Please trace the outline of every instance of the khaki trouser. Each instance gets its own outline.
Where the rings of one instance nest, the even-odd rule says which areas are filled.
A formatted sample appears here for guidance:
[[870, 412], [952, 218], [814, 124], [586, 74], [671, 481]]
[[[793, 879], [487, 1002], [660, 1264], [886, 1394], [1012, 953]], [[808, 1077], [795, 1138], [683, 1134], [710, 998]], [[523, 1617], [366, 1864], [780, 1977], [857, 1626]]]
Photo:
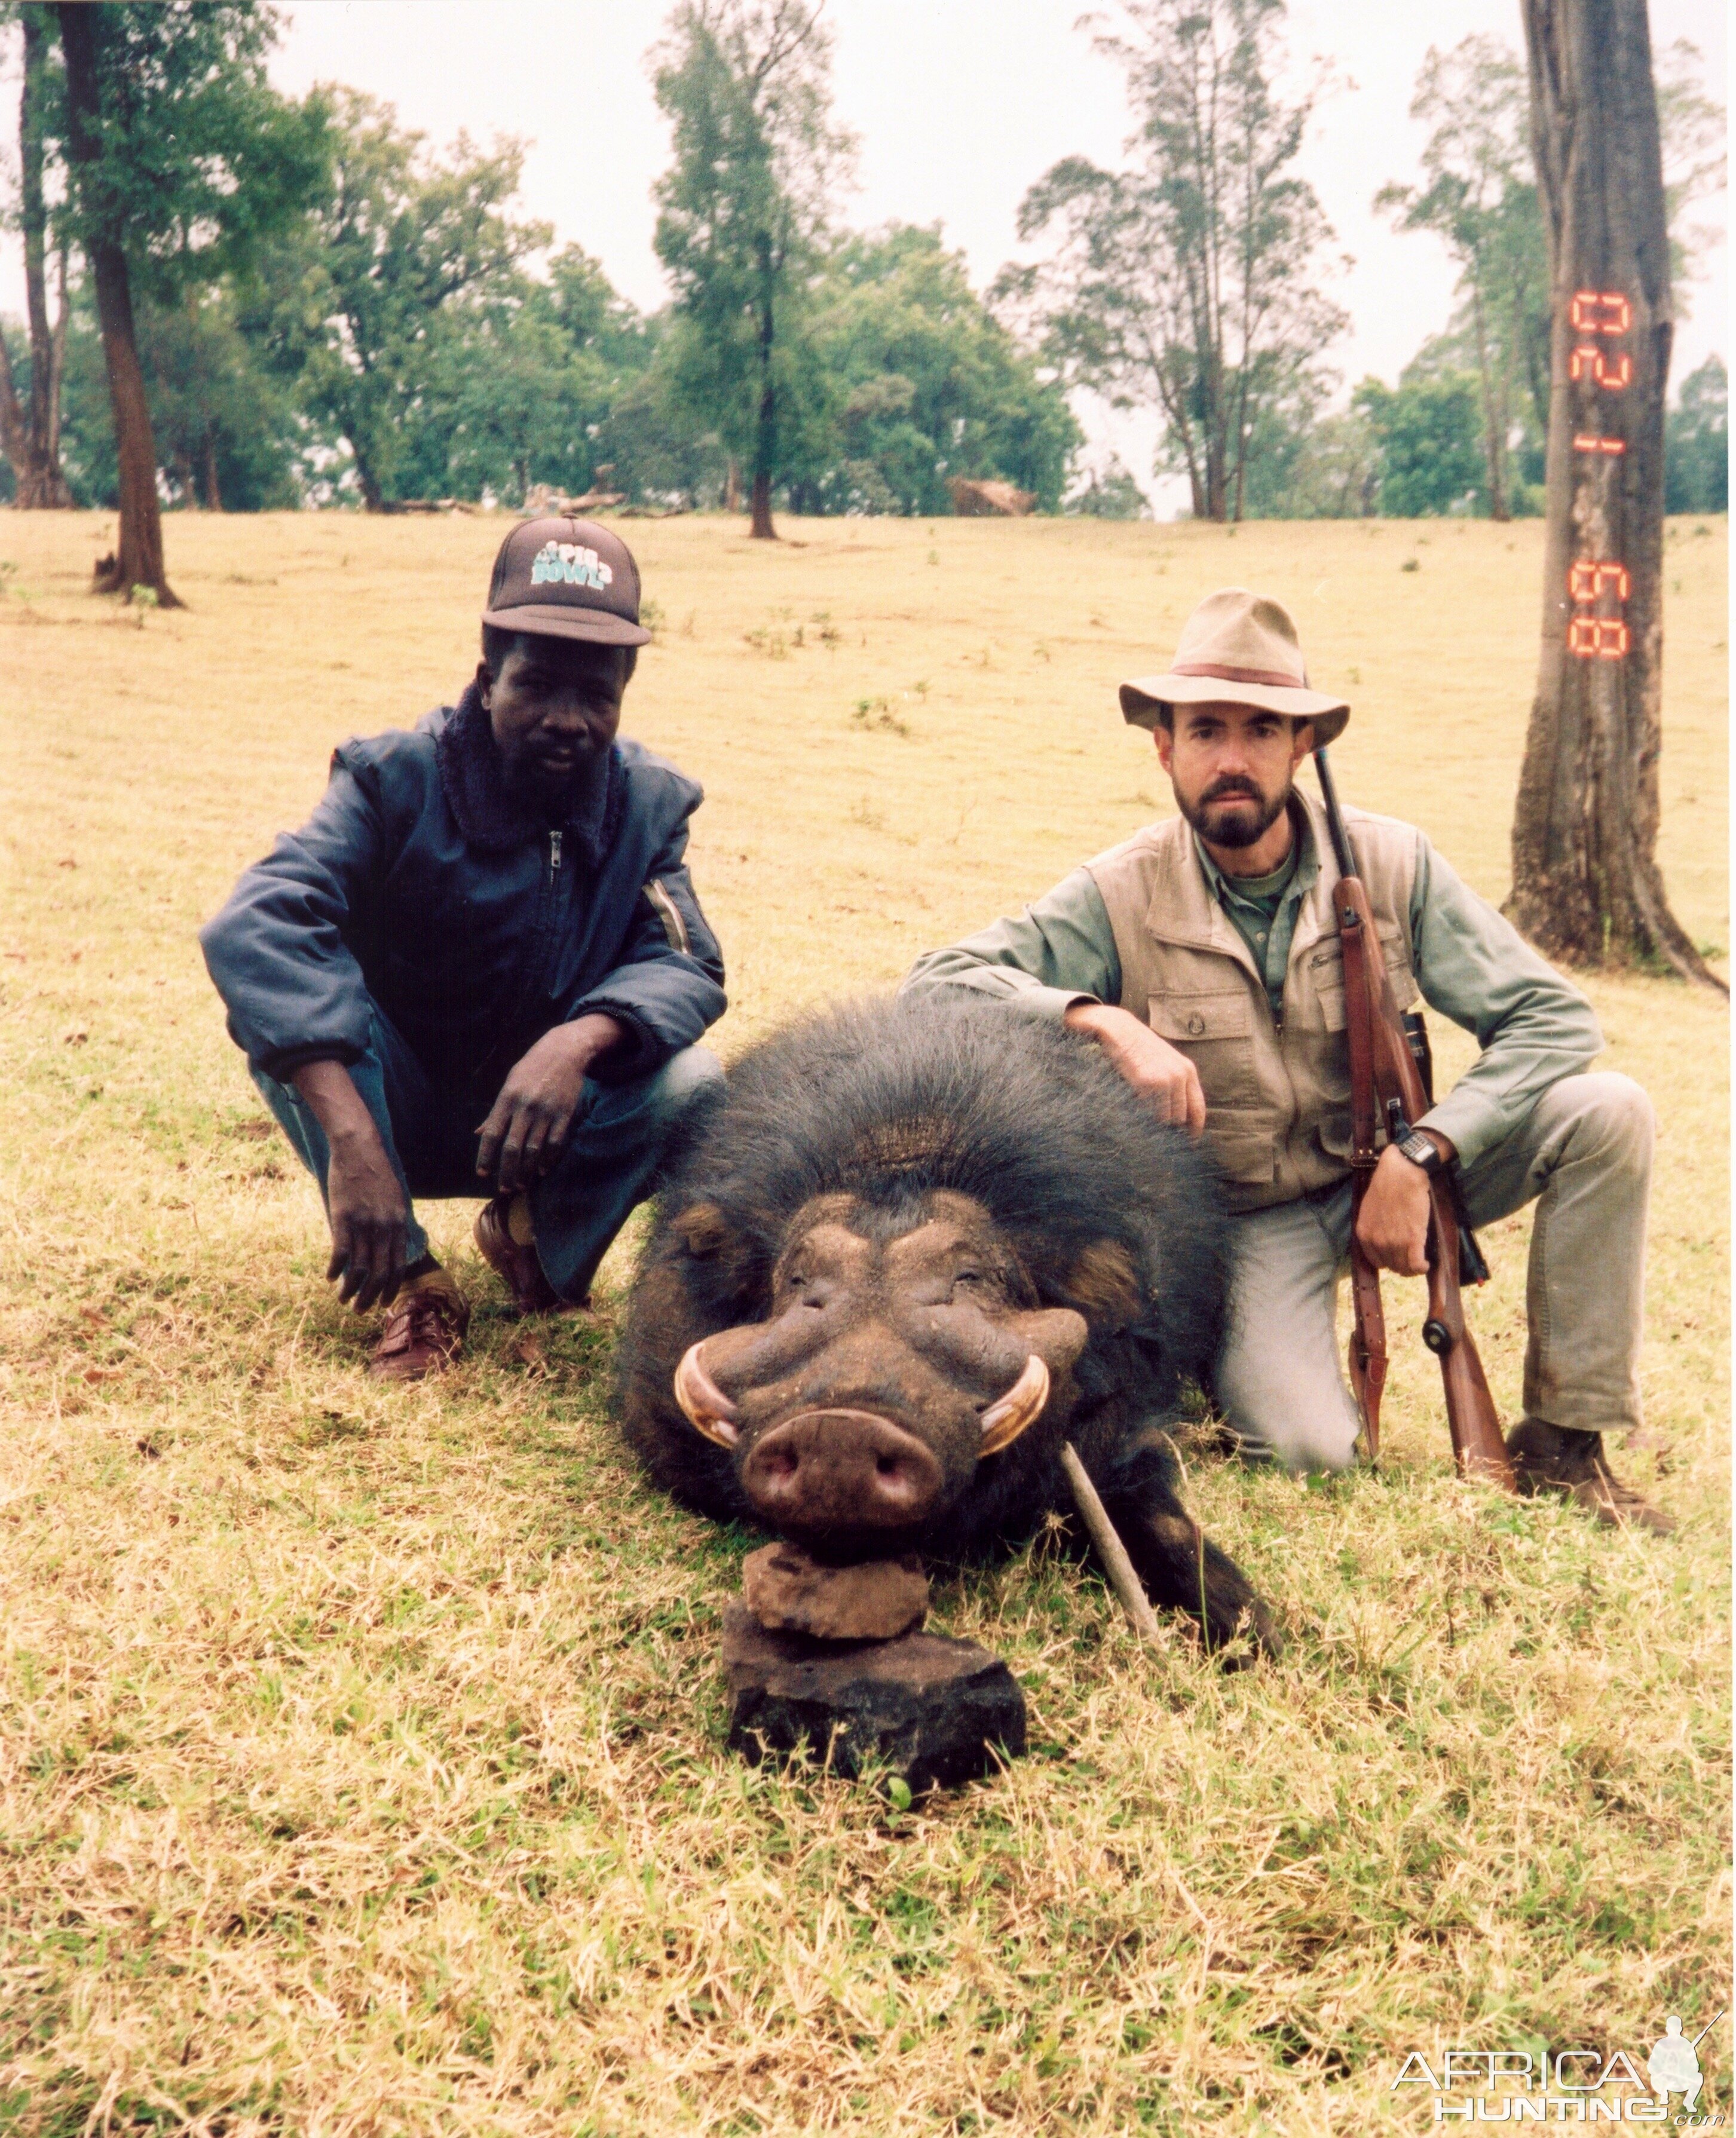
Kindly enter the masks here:
[[[1637, 1370], [1642, 1321], [1644, 1243], [1655, 1118], [1646, 1094], [1625, 1075], [1598, 1072], [1570, 1076], [1548, 1090], [1513, 1134], [1465, 1170], [1461, 1181], [1472, 1225], [1487, 1225], [1536, 1200], [1526, 1296], [1529, 1330], [1523, 1387], [1525, 1416], [1577, 1430], [1623, 1432], [1641, 1423]], [[1334, 1324], [1337, 1284], [1348, 1262], [1352, 1190], [1347, 1181], [1333, 1190], [1231, 1219], [1235, 1256], [1229, 1330], [1215, 1379], [1219, 1404], [1249, 1450], [1297, 1469], [1341, 1469], [1352, 1462], [1359, 1419], [1344, 1376]]]

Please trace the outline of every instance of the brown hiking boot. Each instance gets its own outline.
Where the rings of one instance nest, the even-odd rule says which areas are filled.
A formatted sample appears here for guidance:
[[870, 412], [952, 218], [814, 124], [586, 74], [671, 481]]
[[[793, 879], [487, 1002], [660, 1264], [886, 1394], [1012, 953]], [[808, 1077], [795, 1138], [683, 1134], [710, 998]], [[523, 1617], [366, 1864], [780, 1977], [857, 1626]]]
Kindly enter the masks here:
[[370, 1377], [398, 1381], [415, 1381], [450, 1366], [461, 1350], [470, 1319], [470, 1308], [454, 1282], [443, 1271], [436, 1270], [409, 1281], [401, 1288], [388, 1310], [385, 1325], [368, 1368]]
[[1506, 1444], [1521, 1494], [1552, 1493], [1567, 1499], [1607, 1526], [1641, 1528], [1663, 1535], [1675, 1530], [1675, 1521], [1614, 1476], [1605, 1458], [1600, 1433], [1561, 1428], [1543, 1421], [1526, 1419], [1508, 1434]]
[[484, 1205], [475, 1223], [473, 1235], [478, 1251], [508, 1286], [516, 1312], [521, 1316], [570, 1311], [588, 1306], [589, 1301], [568, 1301], [550, 1285], [537, 1257], [527, 1201], [522, 1194], [513, 1196], [498, 1195]]

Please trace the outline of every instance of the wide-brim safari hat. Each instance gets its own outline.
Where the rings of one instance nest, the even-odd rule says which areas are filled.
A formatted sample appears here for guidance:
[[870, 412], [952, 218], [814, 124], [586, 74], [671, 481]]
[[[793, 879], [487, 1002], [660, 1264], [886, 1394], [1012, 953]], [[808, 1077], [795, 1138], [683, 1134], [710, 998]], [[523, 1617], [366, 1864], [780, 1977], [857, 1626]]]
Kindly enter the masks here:
[[1235, 587], [1212, 593], [1196, 606], [1184, 626], [1175, 658], [1169, 671], [1122, 683], [1119, 700], [1127, 721], [1150, 729], [1158, 725], [1162, 707], [1215, 701], [1236, 703], [1314, 723], [1316, 744], [1328, 744], [1341, 734], [1351, 713], [1347, 700], [1309, 689], [1295, 622], [1279, 602]]

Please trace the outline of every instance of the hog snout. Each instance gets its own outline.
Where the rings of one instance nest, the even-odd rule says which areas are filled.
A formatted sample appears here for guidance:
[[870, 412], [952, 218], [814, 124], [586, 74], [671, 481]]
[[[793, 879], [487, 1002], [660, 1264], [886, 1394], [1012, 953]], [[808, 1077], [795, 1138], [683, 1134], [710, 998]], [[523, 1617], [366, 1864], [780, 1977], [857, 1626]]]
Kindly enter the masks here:
[[741, 1483], [756, 1511], [771, 1525], [788, 1530], [814, 1531], [906, 1528], [922, 1522], [938, 1501], [943, 1482], [941, 1466], [925, 1443], [884, 1418], [854, 1409], [818, 1409], [802, 1413], [765, 1433], [751, 1448], [741, 1468]]

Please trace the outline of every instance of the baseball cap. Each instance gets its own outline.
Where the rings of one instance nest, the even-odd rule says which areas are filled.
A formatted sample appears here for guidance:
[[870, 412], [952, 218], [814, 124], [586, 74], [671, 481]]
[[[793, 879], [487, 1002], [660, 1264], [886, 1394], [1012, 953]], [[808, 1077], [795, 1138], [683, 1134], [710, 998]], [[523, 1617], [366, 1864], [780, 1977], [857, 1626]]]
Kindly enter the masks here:
[[640, 581], [637, 565], [624, 542], [599, 523], [567, 517], [540, 517], [524, 522], [508, 534], [497, 553], [482, 622], [500, 629], [631, 647], [648, 642], [652, 634], [639, 623]]

